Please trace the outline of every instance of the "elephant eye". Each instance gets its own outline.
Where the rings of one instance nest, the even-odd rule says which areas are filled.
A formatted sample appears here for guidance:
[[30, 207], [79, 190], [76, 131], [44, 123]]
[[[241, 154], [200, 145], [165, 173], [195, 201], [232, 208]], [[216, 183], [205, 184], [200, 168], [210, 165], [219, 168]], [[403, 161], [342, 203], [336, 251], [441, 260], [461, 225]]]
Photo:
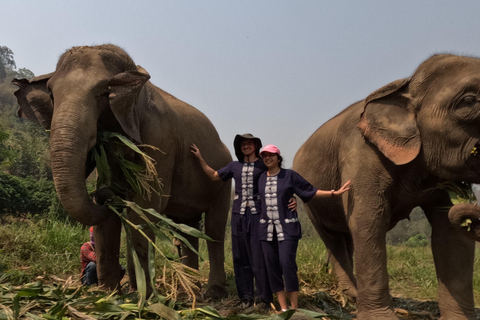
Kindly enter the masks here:
[[472, 105], [476, 103], [477, 101], [478, 103], [478, 100], [476, 96], [472, 95], [468, 95], [462, 98], [462, 104]]

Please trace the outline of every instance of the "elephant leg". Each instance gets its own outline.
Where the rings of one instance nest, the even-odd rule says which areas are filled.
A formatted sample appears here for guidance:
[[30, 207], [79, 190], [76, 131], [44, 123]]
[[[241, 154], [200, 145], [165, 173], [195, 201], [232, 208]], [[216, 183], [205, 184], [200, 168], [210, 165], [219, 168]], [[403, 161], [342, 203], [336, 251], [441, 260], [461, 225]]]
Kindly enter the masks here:
[[355, 246], [355, 269], [357, 277], [357, 283], [358, 293], [357, 302], [358, 320], [381, 319], [398, 319], [393, 310], [392, 298], [389, 292], [389, 281], [387, 267], [386, 234], [388, 227], [388, 210], [384, 208], [381, 212], [375, 211], [368, 212], [363, 208], [362, 212], [354, 211], [349, 224]]
[[119, 217], [113, 214], [107, 221], [94, 227], [95, 249], [97, 260], [97, 275], [100, 286], [108, 290], [120, 290], [120, 283], [123, 273], [120, 266], [119, 261], [121, 230], [121, 222]]
[[357, 286], [355, 277], [353, 271], [353, 242], [351, 236], [348, 234], [328, 230], [325, 226], [321, 225], [317, 229], [329, 252], [329, 260], [332, 264], [339, 286], [342, 290], [352, 301], [356, 301], [357, 297]]
[[207, 244], [210, 264], [210, 268], [207, 293], [206, 291], [205, 295], [206, 298], [219, 299], [229, 296], [226, 290], [226, 275], [224, 266], [225, 258], [224, 248], [225, 230], [228, 218], [228, 208], [230, 204], [230, 184], [223, 186], [222, 191], [218, 193], [210, 208], [207, 211], [205, 217], [205, 234], [216, 241], [208, 241]]
[[[182, 243], [181, 247], [182, 257], [182, 263], [191, 268], [198, 270], [199, 266], [198, 259], [198, 255], [188, 247]], [[199, 242], [198, 238], [185, 234], [184, 235], [185, 239], [191, 244], [194, 249], [198, 252]], [[200, 229], [200, 217], [186, 222], [187, 225], [196, 229]]]
[[441, 312], [441, 319], [476, 319], [474, 308], [473, 287], [473, 276], [474, 254], [475, 242], [458, 232], [450, 223], [448, 219], [448, 211], [444, 210], [434, 210], [424, 209], [427, 216], [432, 226], [432, 232], [431, 245], [436, 269], [439, 288], [438, 287], [439, 305]]

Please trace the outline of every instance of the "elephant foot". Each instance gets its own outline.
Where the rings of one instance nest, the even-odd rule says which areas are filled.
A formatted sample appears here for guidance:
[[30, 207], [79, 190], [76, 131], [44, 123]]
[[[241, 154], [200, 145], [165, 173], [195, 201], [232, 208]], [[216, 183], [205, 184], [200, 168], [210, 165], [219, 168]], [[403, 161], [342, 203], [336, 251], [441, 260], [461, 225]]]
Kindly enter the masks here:
[[205, 294], [204, 295], [204, 299], [207, 300], [212, 300], [217, 301], [228, 297], [228, 293], [224, 286], [223, 287], [216, 285], [211, 285], [213, 286], [209, 286]]
[[391, 308], [386, 310], [376, 310], [360, 311], [358, 314], [357, 319], [360, 320], [399, 320], [399, 319]]
[[98, 288], [99, 287], [102, 291], [111, 292], [116, 291], [121, 294], [122, 292], [122, 288], [119, 282], [115, 283], [111, 283], [99, 282]]

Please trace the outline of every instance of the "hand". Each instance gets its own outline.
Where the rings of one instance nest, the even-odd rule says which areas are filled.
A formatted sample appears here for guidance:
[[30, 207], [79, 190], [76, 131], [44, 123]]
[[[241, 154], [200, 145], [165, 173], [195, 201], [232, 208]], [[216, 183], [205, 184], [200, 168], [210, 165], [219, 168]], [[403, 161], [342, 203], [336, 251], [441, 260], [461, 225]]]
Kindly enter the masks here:
[[288, 206], [288, 209], [292, 211], [296, 211], [297, 207], [297, 201], [295, 197], [291, 197], [293, 198], [290, 198], [289, 202], [287, 208]]
[[192, 150], [191, 151], [197, 158], [201, 159], [202, 157], [201, 153], [198, 147], [193, 143], [191, 145]]
[[349, 179], [340, 189], [334, 192], [336, 196], [337, 195], [341, 195], [350, 189], [350, 186], [351, 182]]

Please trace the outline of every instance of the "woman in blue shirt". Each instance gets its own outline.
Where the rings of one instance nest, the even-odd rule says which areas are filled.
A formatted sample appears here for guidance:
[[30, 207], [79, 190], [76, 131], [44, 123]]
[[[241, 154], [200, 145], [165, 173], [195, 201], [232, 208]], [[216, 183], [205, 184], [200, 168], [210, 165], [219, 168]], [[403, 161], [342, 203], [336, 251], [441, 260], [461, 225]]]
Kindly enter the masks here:
[[258, 187], [262, 205], [259, 228], [261, 244], [266, 264], [270, 287], [277, 296], [282, 312], [287, 310], [286, 292], [289, 292], [289, 297], [292, 308], [298, 308], [298, 301], [299, 283], [297, 275], [296, 254], [299, 240], [301, 236], [301, 228], [296, 210], [287, 209], [286, 202], [296, 193], [305, 203], [314, 197], [331, 197], [340, 195], [349, 190], [350, 180], [338, 190], [325, 191], [315, 188], [295, 171], [281, 168], [282, 158], [279, 149], [273, 145], [267, 145], [262, 150], [260, 154], [263, 158], [264, 163], [268, 170], [260, 176]]

